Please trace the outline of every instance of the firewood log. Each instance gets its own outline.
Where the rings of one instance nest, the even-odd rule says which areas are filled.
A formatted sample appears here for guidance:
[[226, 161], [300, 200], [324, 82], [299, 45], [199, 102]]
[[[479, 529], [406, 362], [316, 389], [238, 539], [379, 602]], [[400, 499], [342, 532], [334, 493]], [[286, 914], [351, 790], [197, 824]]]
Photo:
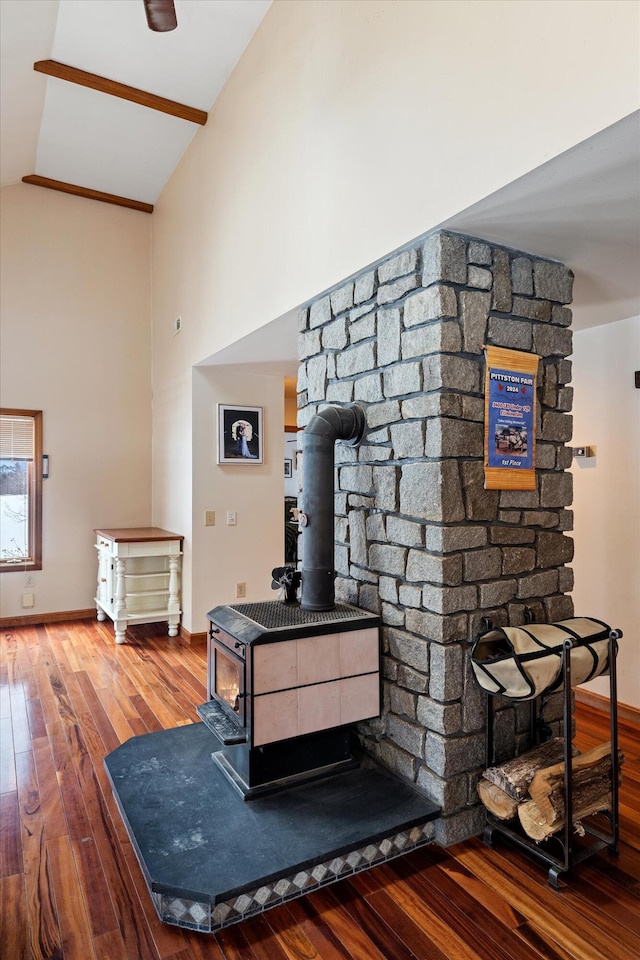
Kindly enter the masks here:
[[[537, 773], [530, 786], [531, 799], [519, 805], [517, 814], [525, 833], [534, 840], [541, 841], [565, 827], [564, 778], [564, 764], [560, 763]], [[610, 744], [606, 743], [572, 760], [572, 817], [574, 824], [590, 814], [611, 808], [611, 767]], [[619, 763], [623, 763], [624, 757], [619, 752]]]
[[[540, 811], [535, 801], [529, 800], [520, 804], [517, 811], [520, 822], [526, 834], [532, 839], [538, 842], [544, 840], [564, 828], [565, 824], [564, 818], [550, 825]], [[602, 795], [592, 803], [574, 806], [573, 817], [574, 824], [589, 815], [600, 811], [609, 810], [611, 806], [611, 797], [610, 792], [606, 795]]]
[[[530, 784], [537, 771], [561, 761], [564, 756], [564, 740], [557, 737], [532, 749], [501, 765], [487, 768], [484, 772], [484, 778], [493, 783], [515, 800], [521, 800], [527, 797]], [[578, 751], [572, 747], [574, 755]]]
[[[574, 796], [593, 794], [594, 799], [610, 790], [611, 754], [611, 745], [608, 741], [572, 760], [572, 784]], [[564, 763], [558, 763], [536, 773], [529, 787], [529, 795], [536, 803], [541, 813], [550, 824], [564, 817]], [[619, 751], [619, 765], [625, 759]]]
[[512, 820], [516, 818], [518, 805], [520, 801], [514, 799], [507, 793], [499, 787], [484, 778], [478, 783], [478, 794], [483, 804], [493, 815], [502, 820]]

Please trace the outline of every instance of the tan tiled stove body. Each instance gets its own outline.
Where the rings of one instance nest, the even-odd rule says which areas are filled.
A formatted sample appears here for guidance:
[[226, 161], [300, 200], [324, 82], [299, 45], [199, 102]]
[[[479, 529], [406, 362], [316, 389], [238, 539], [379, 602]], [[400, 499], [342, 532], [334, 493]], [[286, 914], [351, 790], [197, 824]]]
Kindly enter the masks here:
[[252, 745], [257, 746], [353, 723], [380, 715], [379, 658], [379, 631], [377, 627], [257, 645], [253, 648], [253, 704]]

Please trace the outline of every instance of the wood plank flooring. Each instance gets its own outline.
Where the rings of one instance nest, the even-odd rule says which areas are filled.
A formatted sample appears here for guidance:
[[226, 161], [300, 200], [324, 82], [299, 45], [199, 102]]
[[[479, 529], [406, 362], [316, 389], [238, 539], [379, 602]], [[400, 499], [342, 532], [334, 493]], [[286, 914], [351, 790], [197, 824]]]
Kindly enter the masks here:
[[[581, 865], [559, 893], [548, 887], [544, 866], [501, 842], [492, 850], [476, 838], [448, 849], [427, 847], [209, 936], [164, 925], [156, 917], [130, 841], [114, 803], [102, 758], [130, 736], [198, 721], [194, 707], [205, 701], [205, 647], [185, 647], [163, 635], [163, 625], [129, 630], [127, 644], [115, 646], [111, 624], [82, 621], [6, 630], [0, 636], [0, 957], [7, 960], [334, 960], [628, 960], [640, 957], [640, 728], [621, 723], [621, 747], [626, 757], [621, 795], [621, 848], [617, 859], [604, 852]], [[606, 718], [589, 706], [578, 706], [578, 745], [584, 749], [608, 739]]]

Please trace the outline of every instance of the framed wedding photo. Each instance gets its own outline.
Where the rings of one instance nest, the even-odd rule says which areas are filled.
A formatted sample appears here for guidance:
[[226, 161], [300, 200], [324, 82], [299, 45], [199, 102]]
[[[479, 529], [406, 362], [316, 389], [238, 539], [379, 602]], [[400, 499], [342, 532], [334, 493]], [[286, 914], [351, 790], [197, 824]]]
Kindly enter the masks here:
[[218, 464], [263, 464], [263, 407], [258, 407], [218, 404]]

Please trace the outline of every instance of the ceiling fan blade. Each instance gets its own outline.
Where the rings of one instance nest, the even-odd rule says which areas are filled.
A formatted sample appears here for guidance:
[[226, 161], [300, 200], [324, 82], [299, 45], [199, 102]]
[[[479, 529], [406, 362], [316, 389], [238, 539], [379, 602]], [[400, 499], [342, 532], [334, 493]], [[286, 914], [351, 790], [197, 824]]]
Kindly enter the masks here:
[[154, 31], [159, 32], [167, 32], [173, 30], [177, 27], [177, 20], [174, 3], [174, 0], [143, 0], [146, 15], [149, 28]]

